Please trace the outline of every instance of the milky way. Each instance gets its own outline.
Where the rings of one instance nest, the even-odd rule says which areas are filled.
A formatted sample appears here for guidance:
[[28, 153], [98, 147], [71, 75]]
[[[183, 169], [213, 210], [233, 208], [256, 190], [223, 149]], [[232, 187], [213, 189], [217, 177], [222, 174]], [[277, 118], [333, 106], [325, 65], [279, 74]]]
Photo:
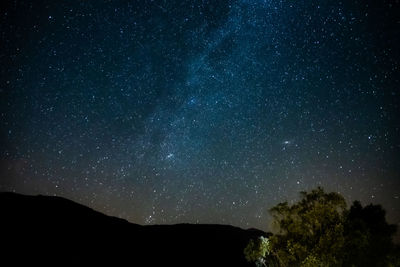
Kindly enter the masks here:
[[0, 89], [1, 121], [0, 190], [32, 194], [58, 195], [77, 201], [107, 214], [122, 217], [139, 224], [218, 223], [269, 230], [268, 209], [279, 202], [296, 200], [298, 192], [320, 186], [343, 194], [349, 202], [358, 199], [365, 203], [382, 203], [391, 222], [400, 223], [400, 206], [399, 61], [399, 31], [398, 4], [393, 1], [304, 1], [136, 1], [10, 1], [1, 11]]

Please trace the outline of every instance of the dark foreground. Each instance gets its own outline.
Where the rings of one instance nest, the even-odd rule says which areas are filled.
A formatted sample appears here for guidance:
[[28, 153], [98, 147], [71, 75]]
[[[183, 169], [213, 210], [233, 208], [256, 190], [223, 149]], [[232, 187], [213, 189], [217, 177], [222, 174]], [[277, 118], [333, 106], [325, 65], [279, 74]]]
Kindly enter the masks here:
[[0, 193], [1, 239], [2, 247], [1, 256], [3, 262], [10, 262], [12, 266], [25, 265], [50, 265], [57, 266], [63, 264], [87, 264], [91, 266], [98, 264], [109, 266], [123, 265], [130, 266], [252, 266], [247, 263], [243, 254], [243, 250], [250, 239], [267, 234], [258, 230], [244, 230], [236, 227], [225, 225], [202, 225], [184, 224], [174, 225], [144, 226], [133, 224], [121, 219], [104, 215], [89, 208], [66, 199], [58, 197], [38, 196], [28, 196], [11, 193]]

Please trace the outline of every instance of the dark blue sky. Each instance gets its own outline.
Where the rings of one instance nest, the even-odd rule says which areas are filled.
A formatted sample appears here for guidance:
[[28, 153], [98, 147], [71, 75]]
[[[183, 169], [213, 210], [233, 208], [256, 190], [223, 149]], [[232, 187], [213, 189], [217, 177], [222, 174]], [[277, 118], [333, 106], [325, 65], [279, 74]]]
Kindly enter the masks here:
[[119, 216], [140, 224], [192, 222], [233, 224], [238, 226], [268, 229], [268, 209], [279, 202], [295, 200], [299, 191], [321, 186], [341, 193], [350, 201], [358, 199], [367, 204], [371, 202], [383, 204], [390, 222], [400, 222], [399, 45], [399, 4], [394, 1], [309, 1], [305, 3], [296, 1], [73, 1], [8, 1], [1, 10], [0, 90], [1, 129], [0, 190], [32, 194], [53, 194], [69, 198], [111, 215]]

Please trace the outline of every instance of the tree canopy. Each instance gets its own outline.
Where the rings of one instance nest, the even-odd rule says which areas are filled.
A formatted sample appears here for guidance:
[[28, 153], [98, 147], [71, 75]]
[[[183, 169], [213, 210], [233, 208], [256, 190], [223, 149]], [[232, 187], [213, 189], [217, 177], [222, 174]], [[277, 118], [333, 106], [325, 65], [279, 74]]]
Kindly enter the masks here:
[[338, 193], [333, 192], [327, 193], [320, 187], [308, 192], [301, 192], [299, 201], [291, 205], [287, 202], [281, 203], [270, 209], [277, 232], [270, 239], [270, 250], [272, 255], [277, 258], [281, 266], [398, 266], [395, 262], [399, 260], [395, 253], [395, 247], [392, 241], [392, 237], [396, 231], [396, 226], [386, 222], [384, 209], [379, 205], [370, 205], [363, 207], [356, 200], [348, 210], [344, 197]]

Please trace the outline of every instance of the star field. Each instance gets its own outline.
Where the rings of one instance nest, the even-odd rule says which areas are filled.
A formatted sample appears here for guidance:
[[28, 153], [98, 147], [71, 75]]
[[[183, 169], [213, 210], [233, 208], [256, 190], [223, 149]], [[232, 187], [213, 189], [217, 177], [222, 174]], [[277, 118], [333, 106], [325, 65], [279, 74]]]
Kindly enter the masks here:
[[1, 119], [0, 190], [32, 194], [46, 194], [67, 197], [110, 215], [118, 216], [139, 224], [218, 223], [268, 230], [268, 209], [279, 202], [295, 200], [299, 191], [321, 186], [343, 194], [348, 201], [359, 200], [383, 205], [391, 222], [400, 223], [399, 116], [399, 18], [396, 14], [399, 6], [397, 1], [345, 1], [303, 2], [266, 0], [208, 1], [74, 1], [10, 1], [1, 9], [0, 92]]

